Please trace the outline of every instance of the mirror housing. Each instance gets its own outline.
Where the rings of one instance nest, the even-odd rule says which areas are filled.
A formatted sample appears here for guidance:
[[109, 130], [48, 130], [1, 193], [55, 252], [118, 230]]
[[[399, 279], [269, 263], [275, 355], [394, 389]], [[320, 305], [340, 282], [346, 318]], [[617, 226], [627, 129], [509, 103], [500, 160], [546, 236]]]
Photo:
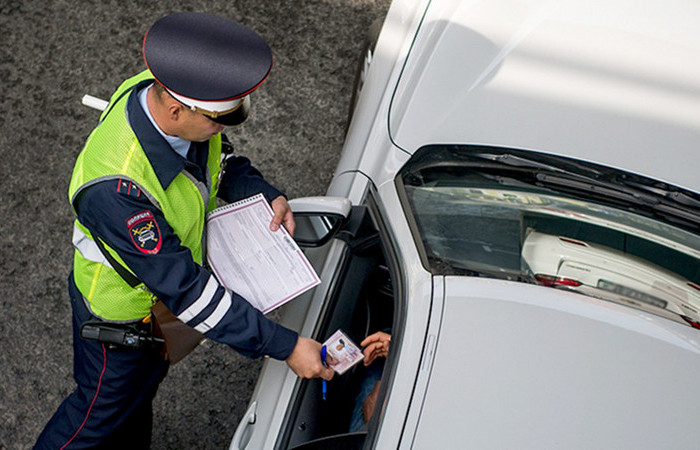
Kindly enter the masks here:
[[296, 226], [294, 239], [300, 247], [318, 247], [323, 245], [335, 235], [345, 222], [349, 215], [352, 208], [351, 202], [347, 198], [337, 197], [304, 197], [290, 200], [289, 204], [294, 214]]

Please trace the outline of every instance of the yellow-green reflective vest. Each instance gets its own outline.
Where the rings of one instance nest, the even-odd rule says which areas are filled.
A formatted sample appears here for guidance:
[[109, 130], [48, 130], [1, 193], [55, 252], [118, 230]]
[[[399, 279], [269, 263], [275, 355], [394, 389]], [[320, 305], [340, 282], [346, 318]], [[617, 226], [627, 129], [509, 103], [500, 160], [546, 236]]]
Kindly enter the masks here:
[[[221, 152], [221, 135], [217, 134], [209, 140], [209, 152], [207, 166], [208, 187], [183, 170], [164, 190], [128, 122], [125, 111], [129, 90], [142, 81], [153, 78], [149, 71], [145, 71], [124, 82], [112, 96], [108, 107], [102, 115], [100, 124], [93, 130], [76, 162], [69, 188], [69, 198], [71, 206], [81, 191], [96, 182], [123, 179], [136, 184], [141, 190], [162, 213], [181, 241], [191, 252], [194, 262], [201, 264], [203, 256], [203, 239], [206, 213], [215, 207]], [[94, 315], [110, 321], [131, 321], [140, 319], [150, 314], [150, 308], [156, 299], [143, 284], [132, 287], [124, 280], [97, 248], [89, 231], [76, 218], [73, 242], [76, 248], [74, 256], [74, 277], [76, 285], [88, 302]], [[103, 243], [106, 251], [125, 268], [129, 268], [113, 250]]]

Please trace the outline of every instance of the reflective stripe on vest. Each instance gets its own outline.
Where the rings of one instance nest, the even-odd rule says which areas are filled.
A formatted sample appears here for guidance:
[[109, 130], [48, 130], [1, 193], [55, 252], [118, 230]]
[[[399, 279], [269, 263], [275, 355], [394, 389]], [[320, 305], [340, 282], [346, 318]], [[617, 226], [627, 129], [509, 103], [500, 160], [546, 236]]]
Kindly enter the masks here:
[[108, 267], [113, 268], [109, 262], [93, 240], [87, 236], [79, 226], [75, 222], [74, 224], [72, 243], [75, 249], [86, 259], [90, 261], [102, 264]]

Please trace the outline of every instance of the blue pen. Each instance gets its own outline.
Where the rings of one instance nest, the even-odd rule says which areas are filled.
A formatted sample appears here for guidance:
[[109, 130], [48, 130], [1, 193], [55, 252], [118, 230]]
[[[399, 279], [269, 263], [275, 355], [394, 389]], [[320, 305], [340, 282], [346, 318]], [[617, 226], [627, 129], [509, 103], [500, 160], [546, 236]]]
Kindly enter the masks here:
[[[324, 367], [327, 367], [326, 358], [327, 354], [327, 350], [326, 345], [323, 345], [321, 351], [321, 360]], [[326, 401], [327, 386], [327, 382], [324, 378], [322, 381], [322, 400]]]

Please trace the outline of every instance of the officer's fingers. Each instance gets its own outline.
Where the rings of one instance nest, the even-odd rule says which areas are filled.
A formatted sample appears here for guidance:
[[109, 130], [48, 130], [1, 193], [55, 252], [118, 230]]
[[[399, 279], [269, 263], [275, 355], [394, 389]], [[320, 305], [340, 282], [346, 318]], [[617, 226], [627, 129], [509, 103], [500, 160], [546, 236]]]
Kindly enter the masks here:
[[283, 223], [285, 227], [289, 234], [293, 237], [294, 235], [295, 227], [296, 227], [293, 214], [291, 210], [288, 210], [287, 214], [285, 215], [283, 219]]
[[333, 374], [331, 369], [324, 367], [321, 361], [321, 344], [312, 339], [304, 337], [299, 337], [295, 347], [291, 354], [286, 361], [288, 365], [297, 376], [304, 378], [315, 378], [321, 376], [327, 379], [332, 378]]
[[276, 211], [275, 212], [270, 224], [270, 230], [274, 232], [277, 231], [282, 223], [283, 215], [283, 213]]
[[328, 381], [332, 379], [335, 373], [333, 369], [324, 367], [322, 372], [320, 373], [320, 377]]
[[[287, 222], [290, 220], [286, 217], [292, 214], [291, 209], [286, 199], [282, 196], [279, 196], [271, 202], [271, 206], [273, 210], [273, 216], [272, 220], [270, 224], [270, 230], [274, 232], [278, 230], [280, 226], [283, 222]], [[291, 219], [293, 222], [293, 215]], [[287, 226], [287, 223], [284, 224]]]

